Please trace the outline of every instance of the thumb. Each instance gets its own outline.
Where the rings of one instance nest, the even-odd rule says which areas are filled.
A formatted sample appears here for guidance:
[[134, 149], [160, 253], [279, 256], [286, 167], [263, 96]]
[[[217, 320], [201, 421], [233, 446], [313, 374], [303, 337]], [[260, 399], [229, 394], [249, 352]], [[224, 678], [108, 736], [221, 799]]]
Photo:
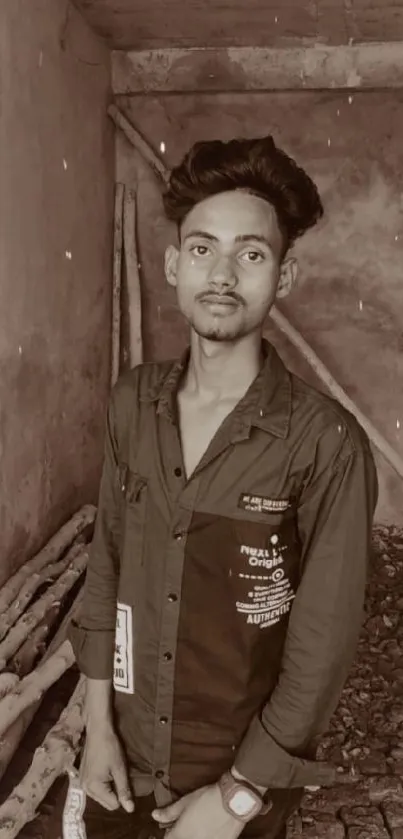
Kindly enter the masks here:
[[126, 771], [123, 765], [118, 765], [112, 771], [112, 776], [115, 784], [117, 796], [122, 807], [128, 812], [133, 812], [135, 808], [131, 791], [128, 782]]
[[167, 806], [153, 810], [151, 816], [157, 821], [164, 824], [169, 824], [177, 821], [186, 805], [186, 795], [177, 801]]

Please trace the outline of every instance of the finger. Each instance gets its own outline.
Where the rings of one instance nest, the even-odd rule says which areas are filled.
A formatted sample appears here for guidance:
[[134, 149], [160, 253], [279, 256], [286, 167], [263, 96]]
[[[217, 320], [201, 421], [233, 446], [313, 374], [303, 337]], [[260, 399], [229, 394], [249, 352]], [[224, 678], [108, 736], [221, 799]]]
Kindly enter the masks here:
[[117, 797], [107, 783], [99, 782], [94, 782], [88, 785], [86, 791], [88, 795], [108, 810], [116, 810], [119, 806], [119, 802]]
[[170, 825], [175, 823], [181, 814], [185, 806], [184, 798], [174, 803], [163, 808], [158, 808], [152, 811], [152, 817], [158, 822], [165, 825]]
[[112, 769], [112, 775], [115, 785], [118, 799], [122, 807], [128, 812], [134, 812], [135, 807], [131, 791], [129, 786], [127, 774], [124, 765], [118, 765]]

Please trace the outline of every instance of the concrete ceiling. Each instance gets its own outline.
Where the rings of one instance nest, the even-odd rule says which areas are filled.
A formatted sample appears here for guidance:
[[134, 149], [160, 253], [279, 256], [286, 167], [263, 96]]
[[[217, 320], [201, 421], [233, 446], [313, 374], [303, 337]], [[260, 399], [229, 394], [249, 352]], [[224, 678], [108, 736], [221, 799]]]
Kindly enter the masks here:
[[403, 0], [72, 0], [96, 33], [106, 38], [113, 49], [161, 49], [170, 47], [282, 46], [305, 43], [344, 44], [362, 42], [403, 41]]

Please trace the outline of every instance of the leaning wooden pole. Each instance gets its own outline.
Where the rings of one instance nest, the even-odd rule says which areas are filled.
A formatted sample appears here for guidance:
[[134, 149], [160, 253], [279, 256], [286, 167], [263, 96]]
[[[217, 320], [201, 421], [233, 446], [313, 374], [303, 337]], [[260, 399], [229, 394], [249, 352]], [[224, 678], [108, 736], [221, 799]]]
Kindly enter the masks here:
[[156, 175], [163, 183], [167, 183], [169, 179], [169, 171], [165, 165], [160, 159], [140, 133], [117, 107], [115, 104], [108, 107], [108, 114], [114, 122], [116, 126], [120, 128], [130, 142], [141, 154], [151, 167]]
[[143, 362], [142, 324], [141, 287], [139, 269], [139, 261], [136, 238], [136, 190], [126, 187], [124, 197], [124, 207], [123, 216], [124, 220], [123, 231], [124, 250], [126, 270], [129, 315], [130, 333], [130, 366], [133, 367]]
[[115, 186], [114, 232], [113, 275], [112, 302], [112, 346], [111, 351], [112, 355], [111, 368], [111, 384], [113, 388], [119, 376], [120, 362], [120, 344], [121, 322], [121, 272], [123, 237], [123, 215], [124, 185], [118, 182]]
[[[399, 476], [403, 478], [403, 460], [388, 442], [365, 416], [340, 386], [306, 341], [277, 308], [273, 305], [270, 314], [275, 323], [287, 336], [293, 345], [299, 350], [318, 376], [334, 397], [340, 401], [356, 418], [366, 431], [372, 443], [381, 453]], [[169, 170], [139, 133], [114, 104], [108, 108], [108, 113], [115, 123], [124, 133], [135, 149], [142, 154], [165, 185], [169, 180]]]
[[336, 399], [348, 410], [353, 414], [364, 429], [372, 442], [398, 474], [403, 478], [403, 460], [350, 398], [343, 389], [336, 381], [330, 372], [298, 331], [293, 327], [285, 316], [273, 305], [270, 315], [277, 327], [282, 331], [308, 362], [318, 377], [326, 386], [332, 395]]

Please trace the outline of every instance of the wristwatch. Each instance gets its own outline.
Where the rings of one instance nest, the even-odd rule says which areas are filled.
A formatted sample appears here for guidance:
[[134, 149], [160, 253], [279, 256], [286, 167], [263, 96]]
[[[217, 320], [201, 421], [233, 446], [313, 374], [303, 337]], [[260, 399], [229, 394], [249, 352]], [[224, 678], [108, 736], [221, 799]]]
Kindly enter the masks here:
[[246, 823], [258, 815], [262, 815], [266, 813], [272, 808], [272, 801], [265, 801], [263, 797], [255, 787], [246, 781], [236, 779], [229, 770], [219, 778], [218, 784], [221, 794], [224, 807], [226, 811], [240, 821]]

